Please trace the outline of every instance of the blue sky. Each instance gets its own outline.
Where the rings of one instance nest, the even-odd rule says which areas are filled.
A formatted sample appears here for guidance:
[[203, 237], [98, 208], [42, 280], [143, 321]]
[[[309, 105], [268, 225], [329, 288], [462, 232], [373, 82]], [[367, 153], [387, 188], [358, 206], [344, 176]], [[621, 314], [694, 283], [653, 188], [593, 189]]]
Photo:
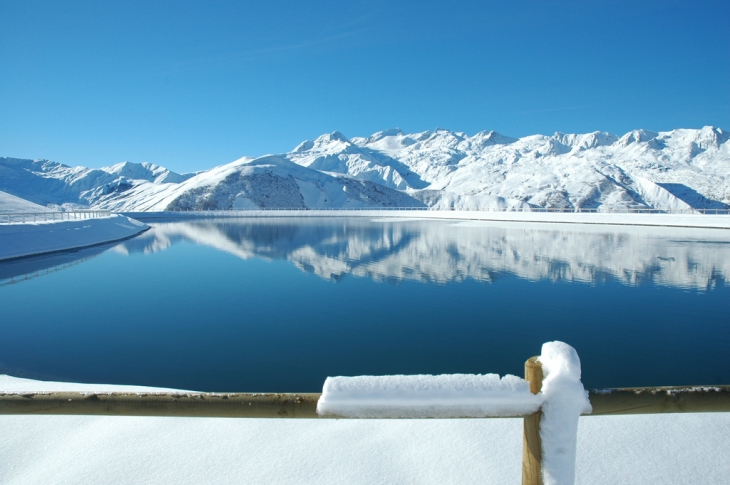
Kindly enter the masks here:
[[411, 133], [440, 127], [472, 134], [487, 129], [515, 137], [538, 133], [606, 131], [621, 134], [636, 128], [664, 130], [712, 125], [730, 129], [730, 2], [722, 1], [452, 1], [448, 2], [338, 1], [289, 2], [201, 1], [47, 2], [0, 0], [0, 156], [52, 159], [66, 164], [96, 167], [124, 161], [156, 163], [180, 172], [204, 169], [242, 157], [289, 151], [301, 141], [336, 130], [348, 136], [364, 136], [395, 126]]

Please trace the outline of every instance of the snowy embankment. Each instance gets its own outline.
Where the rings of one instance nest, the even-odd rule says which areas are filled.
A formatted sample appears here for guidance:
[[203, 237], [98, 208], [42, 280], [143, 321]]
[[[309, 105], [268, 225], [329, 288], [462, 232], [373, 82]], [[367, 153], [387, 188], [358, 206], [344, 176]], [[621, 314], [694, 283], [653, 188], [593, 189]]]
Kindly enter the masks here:
[[[262, 483], [376, 484], [395, 483], [444, 484], [481, 483], [520, 484], [522, 459], [522, 419], [363, 420], [180, 418], [71, 416], [0, 416], [0, 482], [10, 484], [97, 482], [111, 484], [142, 483]], [[318, 410], [319, 414], [389, 416], [390, 410], [407, 417], [421, 417], [433, 413], [505, 415], [525, 405], [519, 412], [532, 412], [542, 405], [543, 421], [541, 429], [545, 483], [571, 484], [575, 469], [575, 483], [598, 485], [661, 483], [667, 485], [692, 483], [715, 484], [725, 483], [730, 464], [725, 455], [730, 424], [730, 413], [621, 416], [578, 416], [591, 410], [580, 380], [580, 362], [573, 348], [555, 341], [544, 346], [540, 360], [546, 375], [540, 395], [531, 395], [523, 380], [513, 376], [381, 376], [341, 377], [327, 380]], [[0, 375], [0, 391], [15, 393], [46, 391], [98, 391], [156, 392], [169, 390], [128, 386], [88, 385], [34, 381]], [[475, 400], [485, 399], [483, 406], [474, 406]]]
[[[523, 419], [320, 420], [66, 416], [0, 416], [0, 482], [7, 485], [99, 483], [111, 485], [135, 483], [218, 484], [299, 484], [303, 483], [364, 485], [397, 483], [440, 484], [494, 483], [519, 485], [521, 477]], [[642, 485], [659, 482], [663, 485], [724, 484], [730, 474], [730, 461], [726, 459], [730, 422], [730, 413], [584, 417], [579, 420], [575, 484], [608, 485]], [[7, 392], [67, 390], [124, 391], [161, 391], [149, 388], [45, 382], [0, 376], [0, 389]]]
[[67, 250], [96, 245], [123, 239], [134, 236], [148, 229], [146, 224], [119, 214], [111, 214], [107, 217], [101, 217], [89, 219], [0, 224], [0, 261], [8, 259], [21, 257], [57, 251]]
[[174, 212], [124, 212], [125, 215], [141, 220], [163, 220], [186, 219], [205, 217], [353, 217], [415, 219], [438, 219], [523, 222], [617, 225], [730, 229], [730, 215], [716, 214], [601, 213], [492, 211], [388, 210], [366, 210], [256, 210], [234, 211], [196, 211]]

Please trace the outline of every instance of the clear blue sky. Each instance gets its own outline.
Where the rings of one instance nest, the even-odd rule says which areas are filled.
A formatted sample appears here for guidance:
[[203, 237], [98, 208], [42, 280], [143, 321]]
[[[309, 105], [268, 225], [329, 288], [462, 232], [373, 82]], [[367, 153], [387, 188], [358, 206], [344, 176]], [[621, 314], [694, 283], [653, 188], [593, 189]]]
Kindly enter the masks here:
[[710, 125], [730, 128], [730, 3], [726, 1], [451, 1], [447, 2], [341, 1], [284, 2], [210, 1], [31, 1], [0, 0], [0, 156], [50, 159], [69, 164], [97, 167], [122, 161], [153, 162], [181, 172], [208, 168], [242, 157], [289, 151], [301, 141], [336, 129], [348, 136], [365, 136], [395, 126], [411, 133], [439, 127], [471, 133], [492, 129], [511, 137], [538, 133], [606, 131], [621, 134], [636, 128], [659, 130]]

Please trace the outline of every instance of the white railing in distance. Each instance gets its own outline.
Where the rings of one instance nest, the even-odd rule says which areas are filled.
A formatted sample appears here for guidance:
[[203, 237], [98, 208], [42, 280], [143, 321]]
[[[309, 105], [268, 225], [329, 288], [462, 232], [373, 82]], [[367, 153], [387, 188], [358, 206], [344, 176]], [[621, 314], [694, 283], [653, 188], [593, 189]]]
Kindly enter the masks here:
[[99, 218], [110, 217], [112, 212], [104, 210], [77, 210], [73, 211], [65, 211], [33, 212], [0, 212], [0, 224], [34, 223], [41, 222], [46, 222], [72, 220], [94, 219]]

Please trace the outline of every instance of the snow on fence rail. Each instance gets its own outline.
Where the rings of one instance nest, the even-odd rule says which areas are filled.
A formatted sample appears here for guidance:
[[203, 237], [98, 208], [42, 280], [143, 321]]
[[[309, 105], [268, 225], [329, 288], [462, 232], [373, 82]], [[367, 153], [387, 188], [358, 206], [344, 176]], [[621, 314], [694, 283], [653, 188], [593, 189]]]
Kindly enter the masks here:
[[404, 418], [409, 419], [430, 418], [523, 417], [523, 450], [522, 485], [571, 485], [574, 481], [578, 416], [602, 416], [632, 414], [730, 412], [730, 386], [649, 387], [585, 391], [580, 380], [580, 361], [574, 349], [561, 341], [544, 344], [541, 356], [529, 358], [525, 364], [525, 380], [513, 376], [479, 375], [429, 376], [369, 376], [328, 378], [322, 393], [245, 393], [149, 392], [0, 392], [0, 415], [83, 415], [270, 418]]
[[76, 210], [74, 211], [68, 211], [58, 212], [54, 211], [44, 212], [0, 212], [0, 224], [43, 222], [71, 220], [78, 220], [87, 219], [108, 217], [112, 215], [111, 211], [102, 210]]

